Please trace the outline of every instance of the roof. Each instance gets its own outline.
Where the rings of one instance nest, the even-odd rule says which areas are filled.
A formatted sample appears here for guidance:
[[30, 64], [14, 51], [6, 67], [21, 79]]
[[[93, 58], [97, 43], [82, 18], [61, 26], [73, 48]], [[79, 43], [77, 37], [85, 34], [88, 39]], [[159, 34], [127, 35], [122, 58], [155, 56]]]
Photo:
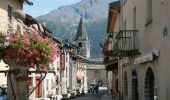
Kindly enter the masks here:
[[114, 30], [117, 18], [120, 11], [120, 1], [116, 1], [114, 2], [109, 4], [109, 8], [108, 17], [108, 22], [107, 29], [107, 33], [114, 32]]
[[70, 42], [66, 39], [67, 40], [63, 41], [63, 44], [68, 47], [73, 48], [80, 49], [80, 47]]
[[83, 24], [83, 22], [82, 15], [81, 17], [77, 31], [77, 32], [76, 36], [75, 41], [83, 40], [87, 41], [85, 40], [88, 40], [88, 38], [86, 30]]
[[[27, 26], [28, 24], [28, 26], [33, 24], [37, 24], [39, 28], [39, 24], [40, 22], [36, 19], [29, 15], [25, 13], [21, 10], [16, 10], [14, 13], [14, 17], [18, 19], [20, 19], [24, 21]], [[52, 31], [46, 26], [42, 24], [41, 25], [45, 31], [43, 35], [48, 37], [51, 38], [51, 39], [59, 44], [59, 46], [60, 46], [64, 45], [62, 44], [62, 40], [59, 38], [52, 35]]]
[[31, 2], [28, 0], [24, 0], [27, 4], [32, 5], [33, 5], [33, 2]]
[[120, 1], [117, 1], [110, 3], [109, 6], [116, 6], [120, 5]]
[[20, 1], [25, 2], [29, 5], [33, 5], [33, 2], [32, 2], [28, 0], [17, 0]]

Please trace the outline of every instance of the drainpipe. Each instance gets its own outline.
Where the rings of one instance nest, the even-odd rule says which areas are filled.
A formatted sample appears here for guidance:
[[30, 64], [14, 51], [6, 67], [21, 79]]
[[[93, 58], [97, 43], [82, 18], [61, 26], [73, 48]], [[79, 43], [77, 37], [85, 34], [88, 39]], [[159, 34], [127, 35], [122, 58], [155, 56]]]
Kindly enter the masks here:
[[[119, 63], [118, 67], [120, 68], [120, 77], [121, 81], [120, 79], [121, 85], [120, 91], [121, 90], [119, 93], [119, 100], [123, 100], [123, 69], [121, 65], [120, 64], [120, 59], [122, 58], [118, 57], [118, 65]], [[123, 30], [123, 0], [120, 0], [120, 17], [119, 22], [120, 26], [119, 24], [119, 30]]]
[[122, 96], [122, 81], [123, 83], [122, 78], [122, 73], [123, 71], [121, 66], [120, 65], [120, 57], [116, 57], [116, 58], [118, 61], [118, 83], [121, 85], [118, 86], [119, 90], [118, 88], [119, 92], [118, 90], [118, 96], [119, 100], [121, 100]]

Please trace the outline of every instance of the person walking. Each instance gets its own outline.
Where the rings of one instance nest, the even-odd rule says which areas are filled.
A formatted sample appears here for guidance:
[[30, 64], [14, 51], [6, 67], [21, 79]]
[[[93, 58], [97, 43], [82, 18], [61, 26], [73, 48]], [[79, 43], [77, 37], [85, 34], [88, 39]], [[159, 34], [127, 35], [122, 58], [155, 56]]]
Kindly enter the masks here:
[[98, 92], [99, 86], [97, 84], [95, 87], [96, 94], [98, 94]]

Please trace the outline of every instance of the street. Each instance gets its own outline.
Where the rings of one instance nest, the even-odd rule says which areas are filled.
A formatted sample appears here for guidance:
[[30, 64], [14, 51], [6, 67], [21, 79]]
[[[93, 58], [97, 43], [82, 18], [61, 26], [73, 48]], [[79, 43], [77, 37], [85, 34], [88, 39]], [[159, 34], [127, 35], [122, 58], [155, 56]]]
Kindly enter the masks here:
[[94, 93], [95, 94], [91, 93], [88, 93], [83, 96], [77, 97], [75, 97], [77, 98], [73, 100], [101, 100], [101, 98], [106, 92], [107, 94], [107, 90], [103, 88], [99, 88], [99, 90], [98, 94]]

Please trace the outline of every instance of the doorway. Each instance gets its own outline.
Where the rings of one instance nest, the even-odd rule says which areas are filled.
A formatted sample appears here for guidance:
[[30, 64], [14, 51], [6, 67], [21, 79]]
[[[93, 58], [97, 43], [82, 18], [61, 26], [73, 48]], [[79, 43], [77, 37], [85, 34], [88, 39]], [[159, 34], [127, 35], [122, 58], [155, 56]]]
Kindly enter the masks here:
[[154, 100], [154, 82], [155, 80], [153, 70], [150, 68], [148, 68], [145, 76], [145, 92], [144, 90], [145, 94], [145, 100]]

